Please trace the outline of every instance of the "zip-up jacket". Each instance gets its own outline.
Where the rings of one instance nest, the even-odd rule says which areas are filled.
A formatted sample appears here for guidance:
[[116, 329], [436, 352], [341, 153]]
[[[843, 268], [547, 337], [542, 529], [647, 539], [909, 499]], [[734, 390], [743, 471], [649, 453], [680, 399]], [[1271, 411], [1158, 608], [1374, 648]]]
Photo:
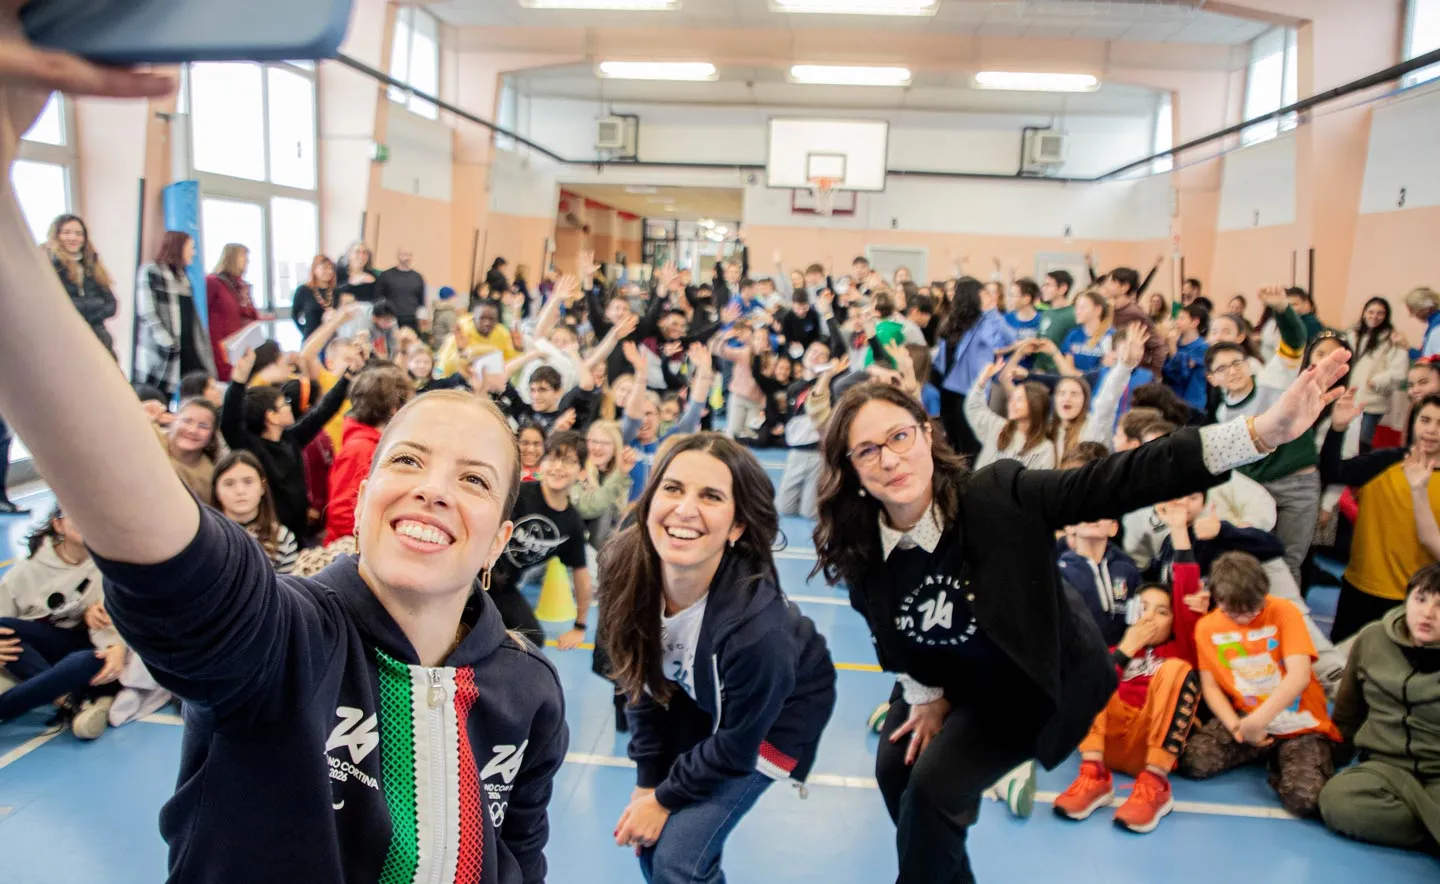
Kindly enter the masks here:
[[1401, 769], [1425, 782], [1440, 777], [1440, 647], [1418, 645], [1409, 632], [1403, 604], [1363, 629], [1356, 638], [1343, 679], [1336, 695], [1333, 719], [1342, 736], [1347, 750], [1357, 750], [1362, 760], [1380, 761]]
[[1111, 543], [1099, 563], [1073, 550], [1067, 550], [1060, 556], [1058, 564], [1062, 578], [1077, 591], [1088, 607], [1108, 646], [1117, 645], [1127, 629], [1126, 616], [1127, 604], [1136, 594], [1141, 582], [1141, 574], [1132, 559], [1116, 545]]
[[667, 708], [647, 694], [626, 710], [632, 728], [628, 754], [637, 763], [639, 787], [654, 788], [656, 801], [671, 811], [702, 801], [727, 779], [758, 772], [776, 780], [803, 783], [812, 766], [821, 734], [834, 708], [836, 672], [823, 636], [782, 592], [773, 575], [732, 553], [727, 551], [711, 585], [696, 648], [693, 701], [682, 691], [675, 689]]
[[212, 884], [371, 884], [378, 881], [490, 884], [537, 884], [546, 878], [547, 807], [569, 738], [556, 671], [537, 650], [506, 633], [495, 605], [480, 592], [462, 620], [470, 630], [441, 667], [422, 667], [412, 646], [357, 571], [356, 558], [345, 556], [312, 579], [280, 577], [245, 529], [202, 507], [199, 531], [188, 547], [169, 562], [143, 566], [96, 560], [104, 576], [107, 608], [117, 628], [161, 685], [185, 699], [185, 731], [177, 789], [160, 814], [160, 829], [170, 848], [170, 881]]

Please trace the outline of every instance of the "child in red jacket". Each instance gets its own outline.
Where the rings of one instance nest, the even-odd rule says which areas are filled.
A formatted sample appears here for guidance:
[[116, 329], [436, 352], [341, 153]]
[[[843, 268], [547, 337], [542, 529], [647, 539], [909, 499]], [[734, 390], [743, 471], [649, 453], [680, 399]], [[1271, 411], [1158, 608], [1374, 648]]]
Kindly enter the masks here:
[[406, 371], [397, 365], [385, 364], [365, 370], [352, 383], [350, 389], [351, 410], [344, 420], [342, 443], [330, 471], [325, 545], [353, 533], [355, 508], [361, 483], [369, 475], [374, 455], [384, 427], [394, 415], [414, 394], [415, 388]]
[[1175, 767], [1196, 713], [1200, 696], [1195, 643], [1195, 625], [1209, 607], [1209, 595], [1200, 588], [1200, 572], [1191, 548], [1184, 500], [1155, 505], [1156, 514], [1170, 527], [1176, 554], [1171, 592], [1152, 583], [1131, 600], [1142, 609], [1112, 653], [1121, 680], [1116, 693], [1092, 725], [1091, 731], [1081, 743], [1082, 764], [1078, 779], [1054, 802], [1057, 815], [1080, 821], [1114, 800], [1112, 769], [1137, 777], [1130, 798], [1115, 813], [1115, 823], [1138, 833], [1151, 832], [1173, 806], [1168, 775]]

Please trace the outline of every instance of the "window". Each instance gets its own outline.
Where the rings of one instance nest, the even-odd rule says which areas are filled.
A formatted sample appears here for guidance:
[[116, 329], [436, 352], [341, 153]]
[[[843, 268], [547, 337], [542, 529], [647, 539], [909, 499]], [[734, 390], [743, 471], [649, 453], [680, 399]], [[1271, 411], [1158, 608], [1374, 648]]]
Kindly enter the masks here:
[[57, 93], [52, 96], [33, 126], [25, 133], [11, 171], [12, 186], [25, 219], [37, 243], [45, 240], [51, 223], [57, 216], [71, 211], [71, 171], [75, 164], [74, 148], [69, 142], [69, 106]]
[[[498, 127], [511, 132], [517, 132], [519, 97], [515, 78], [507, 74], [502, 76], [501, 88], [497, 104], [496, 118]], [[496, 132], [494, 144], [497, 149], [514, 151], [517, 145], [513, 138]]]
[[264, 214], [262, 206], [255, 203], [205, 197], [201, 201], [201, 227], [204, 250], [203, 265], [207, 273], [212, 272], [219, 264], [225, 246], [230, 243], [244, 244], [250, 251], [245, 279], [252, 285], [251, 297], [258, 310], [267, 311], [272, 307], [268, 293], [265, 253]]
[[[1273, 112], [1298, 100], [1298, 76], [1297, 35], [1294, 29], [1274, 28], [1258, 37], [1251, 45], [1251, 58], [1247, 71], [1244, 117], [1247, 120]], [[1268, 120], [1250, 127], [1242, 132], [1242, 143], [1247, 145], [1274, 138], [1280, 131], [1288, 131], [1296, 126], [1295, 114], [1288, 114], [1281, 118]]]
[[[1160, 100], [1155, 116], [1154, 153], [1160, 153], [1174, 148], [1172, 99], [1169, 94], [1163, 94]], [[1174, 166], [1174, 156], [1156, 159], [1152, 164], [1152, 175], [1171, 171]]]
[[270, 334], [288, 347], [295, 328], [287, 319], [293, 289], [305, 280], [312, 259], [319, 250], [316, 82], [313, 63], [200, 63], [190, 65], [183, 80], [190, 114], [191, 156], [201, 187], [201, 227], [205, 270], [212, 270], [227, 242], [241, 243], [251, 250], [247, 274], [257, 308], [280, 316]]
[[24, 216], [37, 243], [45, 242], [52, 220], [69, 210], [69, 199], [66, 167], [57, 164], [18, 159], [12, 166], [12, 185]]
[[[413, 6], [402, 6], [397, 11], [390, 64], [390, 76], [414, 89], [433, 96], [439, 93], [439, 23], [434, 16]], [[392, 86], [389, 90], [389, 99], [406, 106], [413, 112], [428, 119], [437, 119], [439, 109], [433, 104], [400, 87]]]
[[195, 64], [191, 70], [190, 95], [194, 166], [199, 171], [256, 181], [266, 181], [265, 100], [262, 69], [258, 64], [244, 63], [228, 64]]
[[[1405, 59], [1412, 59], [1440, 48], [1440, 0], [1409, 0]], [[1433, 65], [1406, 75], [1402, 80], [1402, 87], [1414, 86], [1440, 77], [1440, 65]]]

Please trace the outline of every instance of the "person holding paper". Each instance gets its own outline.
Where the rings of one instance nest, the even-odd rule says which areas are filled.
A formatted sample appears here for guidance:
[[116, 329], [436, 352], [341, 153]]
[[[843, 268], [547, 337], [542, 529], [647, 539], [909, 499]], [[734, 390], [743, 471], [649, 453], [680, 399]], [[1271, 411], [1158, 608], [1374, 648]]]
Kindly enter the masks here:
[[225, 345], [226, 340], [244, 329], [246, 325], [262, 318], [251, 298], [251, 285], [243, 279], [248, 266], [249, 249], [242, 244], [231, 243], [224, 246], [220, 260], [206, 280], [206, 295], [208, 310], [207, 323], [212, 343], [217, 380], [230, 381], [232, 359]]

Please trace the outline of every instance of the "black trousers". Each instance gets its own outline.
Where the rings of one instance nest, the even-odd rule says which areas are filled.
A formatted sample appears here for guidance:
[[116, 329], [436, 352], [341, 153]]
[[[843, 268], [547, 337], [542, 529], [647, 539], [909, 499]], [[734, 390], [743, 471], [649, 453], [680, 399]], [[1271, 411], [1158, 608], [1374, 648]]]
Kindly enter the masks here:
[[523, 635], [538, 647], [543, 648], [545, 644], [545, 635], [530, 604], [517, 586], [505, 587], [493, 586], [489, 592], [492, 601], [500, 612], [504, 626]]
[[950, 444], [957, 452], [973, 459], [980, 453], [982, 445], [969, 425], [964, 413], [964, 396], [941, 389], [941, 420]]
[[941, 730], [911, 767], [904, 764], [909, 738], [891, 744], [889, 737], [907, 720], [910, 709], [896, 686], [877, 750], [876, 777], [891, 818], [895, 822], [899, 865], [898, 884], [972, 884], [975, 880], [966, 850], [967, 830], [976, 822], [983, 793], [1007, 772], [1034, 756], [1035, 733], [1026, 726], [1015, 727], [1008, 711], [984, 711], [973, 705], [955, 705]]
[[1330, 635], [1332, 642], [1338, 644], [1356, 633], [1365, 626], [1379, 619], [1395, 607], [1404, 604], [1402, 600], [1380, 598], [1365, 592], [1342, 578], [1340, 595], [1337, 604], [1336, 614]]
[[7, 487], [10, 458], [10, 453], [13, 437], [9, 427], [0, 415], [0, 501], [8, 501]]

